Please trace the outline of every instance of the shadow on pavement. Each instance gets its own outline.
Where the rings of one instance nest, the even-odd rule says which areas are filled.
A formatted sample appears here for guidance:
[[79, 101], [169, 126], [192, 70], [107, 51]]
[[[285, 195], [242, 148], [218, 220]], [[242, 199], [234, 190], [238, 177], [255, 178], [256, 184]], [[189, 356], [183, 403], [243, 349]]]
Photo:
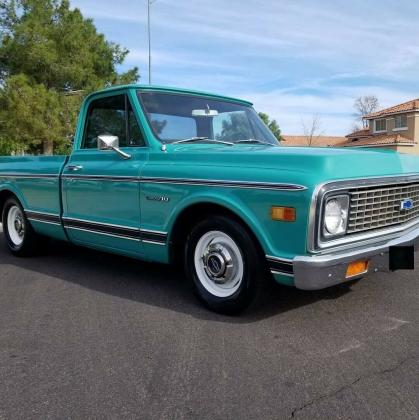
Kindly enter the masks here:
[[115, 255], [92, 250], [57, 241], [52, 242], [44, 254], [31, 258], [18, 258], [11, 255], [6, 248], [2, 235], [0, 248], [0, 264], [7, 264], [35, 272], [45, 276], [56, 278], [96, 291], [121, 298], [139, 302], [186, 314], [197, 318], [233, 324], [238, 323], [244, 324], [251, 323], [326, 299], [336, 299], [351, 291], [351, 285], [341, 285], [319, 291], [302, 291], [291, 287], [281, 286], [272, 281], [265, 292], [261, 304], [257, 307], [251, 307], [245, 312], [235, 317], [219, 315], [211, 312], [201, 305], [194, 296], [181, 270], [162, 264], [149, 263]]

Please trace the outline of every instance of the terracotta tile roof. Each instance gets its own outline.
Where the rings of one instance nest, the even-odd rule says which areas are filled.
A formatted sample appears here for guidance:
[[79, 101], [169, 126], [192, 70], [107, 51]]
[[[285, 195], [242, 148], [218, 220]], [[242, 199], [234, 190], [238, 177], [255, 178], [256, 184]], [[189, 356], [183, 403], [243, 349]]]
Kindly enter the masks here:
[[[336, 146], [346, 141], [346, 137], [334, 136], [314, 136], [310, 145], [316, 147], [321, 147]], [[282, 135], [283, 141], [280, 143], [285, 146], [308, 146], [309, 141], [307, 136], [301, 135]]]
[[399, 134], [390, 134], [392, 135], [384, 134], [379, 135], [371, 135], [367, 137], [362, 138], [356, 141], [349, 140], [339, 147], [349, 147], [372, 146], [376, 146], [381, 145], [385, 146], [390, 145], [401, 145], [403, 144], [414, 145], [415, 141], [407, 138]]
[[410, 101], [388, 108], [375, 112], [369, 114], [364, 117], [366, 119], [370, 119], [384, 116], [391, 115], [397, 113], [418, 110], [419, 112], [419, 99], [415, 99]]
[[347, 138], [359, 137], [363, 137], [371, 135], [369, 127], [364, 129], [358, 130], [345, 136]]

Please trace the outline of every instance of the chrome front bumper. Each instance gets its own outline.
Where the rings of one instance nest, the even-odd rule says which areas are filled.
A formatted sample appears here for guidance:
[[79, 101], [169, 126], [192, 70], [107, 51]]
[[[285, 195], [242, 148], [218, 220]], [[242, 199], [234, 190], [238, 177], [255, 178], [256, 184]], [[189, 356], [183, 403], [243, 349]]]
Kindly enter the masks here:
[[[419, 250], [419, 227], [409, 232], [404, 234], [400, 237], [376, 244], [362, 247], [358, 247], [341, 253], [336, 253], [325, 255], [299, 256], [295, 257], [292, 261], [292, 266], [295, 286], [300, 289], [309, 290], [314, 290], [321, 289], [351, 280], [363, 277], [372, 273], [383, 272], [389, 272], [389, 257], [390, 247], [401, 246], [415, 246], [415, 251]], [[346, 278], [346, 271], [349, 263], [365, 259], [369, 261], [368, 272], [350, 278]]]

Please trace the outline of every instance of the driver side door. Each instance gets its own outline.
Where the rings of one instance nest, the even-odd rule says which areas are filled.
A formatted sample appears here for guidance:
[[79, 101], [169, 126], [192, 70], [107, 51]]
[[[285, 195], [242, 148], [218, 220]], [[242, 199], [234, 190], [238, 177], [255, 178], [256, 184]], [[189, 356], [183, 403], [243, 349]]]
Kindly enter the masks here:
[[[94, 98], [88, 105], [82, 135], [63, 172], [63, 199], [64, 205], [63, 222], [70, 240], [75, 243], [131, 256], [141, 255], [140, 228], [140, 189], [139, 176], [148, 156], [148, 151], [134, 111], [127, 93], [120, 91]], [[113, 150], [98, 150], [98, 139], [99, 135], [112, 135], [118, 137], [120, 149], [131, 156], [128, 160]]]

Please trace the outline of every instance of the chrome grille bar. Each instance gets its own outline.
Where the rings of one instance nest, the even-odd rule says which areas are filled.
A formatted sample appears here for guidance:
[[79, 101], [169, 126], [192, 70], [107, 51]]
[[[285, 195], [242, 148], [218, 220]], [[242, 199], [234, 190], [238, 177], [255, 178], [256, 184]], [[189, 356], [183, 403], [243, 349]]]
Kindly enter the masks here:
[[[349, 190], [351, 199], [350, 200], [348, 227], [347, 233], [351, 234], [398, 225], [410, 223], [415, 220], [419, 220], [419, 182], [413, 182], [408, 184], [385, 185], [377, 186], [353, 188]], [[410, 210], [401, 210], [401, 201], [409, 199], [413, 201], [413, 208]]]

